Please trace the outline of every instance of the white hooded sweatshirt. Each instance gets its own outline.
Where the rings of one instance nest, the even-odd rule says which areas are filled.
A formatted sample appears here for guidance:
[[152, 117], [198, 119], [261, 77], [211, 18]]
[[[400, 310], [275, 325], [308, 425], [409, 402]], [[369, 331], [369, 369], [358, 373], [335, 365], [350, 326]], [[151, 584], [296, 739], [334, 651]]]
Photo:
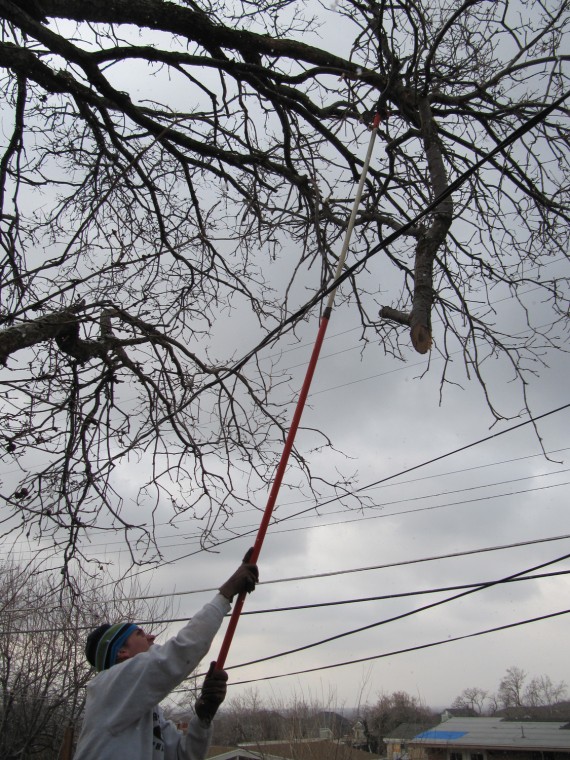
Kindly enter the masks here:
[[194, 716], [190, 723], [187, 735], [182, 735], [171, 722], [166, 720], [157, 704], [163, 699], [191, 673], [207, 653], [225, 615], [230, 610], [230, 604], [224, 596], [218, 594], [208, 603], [171, 639], [163, 645], [154, 644], [150, 649], [97, 674], [88, 684], [84, 720], [74, 760], [204, 760], [210, 741], [211, 727]]

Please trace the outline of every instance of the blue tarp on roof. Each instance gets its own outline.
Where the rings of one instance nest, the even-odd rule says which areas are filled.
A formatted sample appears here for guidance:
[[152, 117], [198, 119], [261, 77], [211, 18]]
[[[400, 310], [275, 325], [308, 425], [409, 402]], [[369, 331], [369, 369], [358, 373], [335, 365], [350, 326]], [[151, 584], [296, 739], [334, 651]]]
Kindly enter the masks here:
[[416, 736], [415, 739], [431, 739], [441, 741], [449, 741], [461, 738], [468, 733], [464, 731], [450, 731], [432, 730], [428, 730]]

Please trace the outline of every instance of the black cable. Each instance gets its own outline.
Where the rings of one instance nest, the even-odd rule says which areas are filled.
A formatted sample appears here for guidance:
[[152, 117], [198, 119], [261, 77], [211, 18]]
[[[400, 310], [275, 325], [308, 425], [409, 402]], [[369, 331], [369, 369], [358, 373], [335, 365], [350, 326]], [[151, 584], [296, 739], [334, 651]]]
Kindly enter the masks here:
[[[302, 526], [272, 531], [272, 535], [302, 531], [323, 527], [340, 526], [368, 521], [421, 513], [428, 511], [433, 511], [448, 508], [489, 501], [509, 496], [533, 493], [558, 487], [569, 485], [570, 481], [566, 481], [561, 483], [513, 491], [457, 501], [448, 503], [410, 509], [405, 509], [389, 513], [384, 513], [342, 520], [309, 526]], [[256, 532], [252, 530], [251, 533]]]
[[[461, 500], [439, 505], [379, 514], [358, 517], [351, 519], [328, 522], [322, 521], [317, 524], [281, 530], [272, 531], [273, 535], [301, 530], [309, 530], [401, 515], [412, 514], [455, 506], [517, 494], [526, 493], [570, 484], [566, 481], [561, 483], [499, 494], [494, 494], [476, 499]], [[362, 511], [380, 509], [400, 504], [415, 502], [503, 485], [552, 476], [570, 471], [567, 467], [561, 470], [488, 483], [456, 489], [378, 503], [372, 503], [362, 507]], [[201, 537], [199, 533], [164, 536], [165, 541], [171, 538], [181, 539], [174, 543], [161, 543], [161, 550], [187, 545], [192, 540], [195, 545]], [[235, 533], [239, 530], [246, 529], [252, 533], [257, 530], [257, 526], [242, 525], [234, 527], [232, 539], [246, 536], [248, 533]], [[282, 523], [303, 518], [303, 514], [295, 514], [275, 520], [271, 523], [274, 527]], [[355, 514], [355, 509], [347, 508], [330, 511], [326, 514], [327, 518], [337, 515]], [[116, 542], [110, 542], [106, 544], [96, 544], [100, 546], [107, 546]]]
[[[385, 249], [432, 211], [445, 199], [456, 190], [480, 168], [498, 153], [510, 145], [536, 126], [560, 106], [570, 95], [570, 90], [517, 128], [450, 184], [445, 191], [440, 194], [412, 219], [406, 222], [397, 230], [389, 235], [379, 244], [354, 264], [345, 269], [343, 273], [330, 284], [319, 291], [303, 306], [272, 330], [250, 351], [239, 360], [229, 369], [219, 375], [201, 387], [200, 393], [218, 385], [236, 373], [265, 346], [281, 335], [287, 326], [296, 324], [306, 313], [338, 287], [375, 254]], [[194, 395], [179, 408], [180, 412], [194, 400]]]
[[[408, 560], [404, 560], [384, 564], [301, 576], [286, 577], [262, 582], [258, 585], [267, 585], [279, 583], [295, 582], [375, 570], [380, 570], [403, 566], [454, 558], [515, 548], [519, 548], [544, 543], [570, 539], [570, 533], [562, 535], [500, 545], [491, 546], [440, 555], [435, 555]], [[148, 595], [137, 597], [131, 597], [113, 598], [110, 603], [117, 603], [121, 601], [141, 601], [201, 593], [214, 593], [216, 588], [212, 588], [196, 589], [187, 591]], [[37, 612], [39, 608], [37, 606], [33, 608], [19, 608], [13, 611], [21, 614], [28, 612]], [[57, 607], [46, 607], [40, 609], [51, 611], [60, 607], [59, 603]], [[245, 611], [241, 614], [256, 614]], [[411, 595], [415, 592], [407, 592]]]
[[[403, 475], [439, 461], [488, 441], [506, 434], [552, 415], [570, 408], [569, 403], [536, 416], [496, 433], [485, 437], [403, 470], [366, 485], [349, 493], [334, 497], [313, 507], [293, 514], [283, 520], [292, 518], [305, 513], [322, 507], [334, 502], [394, 479]], [[251, 530], [246, 533], [231, 537], [211, 544], [205, 549], [190, 552], [163, 563], [157, 567], [166, 567], [187, 558], [219, 547], [236, 540], [250, 536], [257, 531]], [[129, 578], [134, 578], [151, 571], [158, 569], [154, 566], [145, 568], [132, 574]], [[114, 584], [114, 581], [100, 585], [104, 588]]]
[[[315, 603], [257, 610], [242, 610], [242, 616], [296, 611], [310, 609], [365, 603], [375, 601], [381, 601], [440, 593], [457, 590], [480, 587], [489, 582], [478, 582], [469, 584], [463, 584], [390, 594], [367, 597]], [[562, 570], [549, 573], [541, 573], [524, 577], [509, 578], [501, 582], [508, 583], [513, 583], [560, 576], [570, 574], [570, 570]], [[188, 618], [183, 618], [170, 621], [156, 621], [159, 622], [179, 622]]]
[[[471, 466], [445, 472], [434, 475], [429, 475], [404, 481], [398, 484], [372, 486], [370, 490], [373, 488], [392, 488], [419, 482], [423, 480], [428, 480], [436, 478], [441, 479], [448, 476], [479, 470], [483, 470], [492, 467], [496, 467], [500, 465], [523, 461], [531, 458], [546, 457], [568, 451], [570, 447], [564, 447], [540, 453], [520, 456], [504, 460], [495, 461], [484, 464]], [[180, 538], [186, 541], [193, 538], [198, 539], [201, 533], [180, 533], [176, 532], [170, 536], [160, 536], [158, 537], [167, 540], [170, 538]], [[125, 545], [121, 539], [120, 541], [108, 541], [104, 543], [89, 543], [90, 550], [95, 547], [102, 546], [108, 547], [114, 544]], [[306, 498], [280, 504], [282, 508], [293, 505], [313, 501], [312, 499]], [[180, 523], [173, 523], [169, 521], [155, 523], [157, 526], [174, 525], [178, 527]], [[497, 485], [501, 483], [495, 483], [473, 486], [472, 489], [477, 489]], [[240, 516], [248, 512], [260, 513], [258, 509], [250, 508], [239, 512]], [[334, 514], [339, 514], [345, 512], [351, 512], [355, 511], [347, 507], [346, 509], [328, 513], [329, 515]], [[22, 540], [13, 543], [12, 546], [23, 545], [29, 546], [29, 542]], [[531, 477], [545, 477], [556, 473], [540, 473]], [[166, 544], [162, 548], [171, 548], [181, 544]], [[509, 481], [502, 481], [502, 483], [525, 479], [522, 478]], [[454, 493], [455, 491], [441, 492], [444, 494]], [[4, 556], [10, 556], [12, 552], [8, 551]], [[185, 518], [186, 521], [192, 521], [194, 518]], [[420, 498], [429, 498], [429, 496], [425, 496]], [[297, 519], [293, 515], [291, 519]], [[46, 550], [52, 547], [45, 547]], [[386, 506], [383, 502], [382, 506]], [[563, 462], [556, 462], [560, 464]], [[282, 518], [286, 520], [289, 518]]]
[[[240, 615], [247, 616], [288, 612], [365, 603], [398, 599], [442, 593], [455, 590], [479, 588], [490, 582], [486, 581], [467, 584], [462, 584], [389, 594], [333, 601], [256, 610], [244, 610]], [[570, 574], [570, 569], [505, 579], [499, 582], [507, 584], [551, 578]], [[143, 620], [137, 620], [137, 625], [144, 626], [153, 626], [174, 623], [187, 622], [192, 618], [184, 615], [184, 617]], [[62, 628], [39, 628], [4, 631], [0, 631], [0, 635], [28, 635], [44, 633], [55, 633], [62, 630]], [[92, 625], [87, 626], [74, 626], [73, 631], [87, 631], [92, 629]], [[26, 610], [13, 610], [14, 613], [22, 614]], [[37, 612], [38, 608], [30, 608], [29, 612]], [[60, 609], [60, 606], [51, 608], [51, 611]], [[224, 617], [230, 617], [228, 612]]]
[[[569, 480], [560, 483], [518, 490], [513, 492], [497, 493], [471, 499], [465, 499], [447, 503], [392, 512], [382, 512], [382, 514], [362, 515], [351, 519], [326, 522], [281, 530], [274, 530], [273, 535], [301, 530], [307, 530], [391, 517], [458, 506], [514, 495], [539, 491], [570, 484]], [[569, 468], [548, 473], [543, 473], [457, 489], [378, 503], [367, 504], [362, 510], [382, 510], [388, 507], [431, 499], [504, 485], [545, 477], [549, 477], [570, 471]], [[355, 509], [347, 508], [335, 511], [331, 511], [326, 514], [327, 518], [337, 515], [354, 515]], [[275, 520], [271, 525], [277, 526], [284, 522], [303, 518], [296, 514]], [[163, 549], [184, 545], [185, 542], [161, 545]], [[254, 531], [256, 527], [245, 526], [236, 526], [235, 531], [244, 528]], [[198, 538], [198, 536], [181, 536], [181, 538]]]
[[[570, 403], [534, 417], [498, 432], [490, 435], [438, 456], [385, 477], [349, 492], [331, 498], [314, 506], [289, 515], [281, 520], [274, 517], [269, 529], [278, 524], [323, 507], [340, 500], [354, 495], [434, 463], [521, 428], [529, 424], [534, 423], [551, 415], [570, 408]], [[244, 533], [221, 540], [209, 545], [208, 550], [219, 547], [230, 542], [256, 534], [257, 530], [253, 529]], [[206, 550], [201, 548], [166, 562], [163, 566], [168, 565], [201, 553]], [[155, 568], [148, 568], [134, 575], [138, 575]]]
[[407, 612], [351, 630], [308, 644], [261, 658], [231, 666], [228, 670], [232, 670], [264, 662], [317, 647], [327, 643], [375, 628], [393, 622], [407, 618], [420, 613], [451, 602], [480, 591], [502, 584], [526, 574], [570, 558], [570, 552], [560, 557], [510, 575], [504, 578], [488, 582], [461, 592], [445, 599], [436, 601]]
[[[455, 454], [460, 453], [488, 441], [518, 429], [528, 424], [536, 422], [551, 415], [570, 408], [570, 402], [560, 407], [517, 424], [499, 432], [490, 435], [438, 456], [385, 477], [354, 490], [348, 494], [341, 496], [334, 497], [317, 505], [319, 509], [343, 498], [357, 494], [426, 466], [435, 463]], [[287, 517], [286, 519], [298, 516], [316, 508], [312, 507]]]
[[[241, 685], [297, 675], [299, 675], [351, 665], [411, 652], [419, 651], [425, 649], [501, 631], [558, 617], [570, 613], [570, 608], [561, 611], [487, 629], [473, 633], [455, 637], [451, 637], [437, 641], [380, 654], [331, 664], [297, 671], [241, 681], [231, 682], [232, 685]], [[189, 689], [179, 689], [174, 692], [185, 692]]]

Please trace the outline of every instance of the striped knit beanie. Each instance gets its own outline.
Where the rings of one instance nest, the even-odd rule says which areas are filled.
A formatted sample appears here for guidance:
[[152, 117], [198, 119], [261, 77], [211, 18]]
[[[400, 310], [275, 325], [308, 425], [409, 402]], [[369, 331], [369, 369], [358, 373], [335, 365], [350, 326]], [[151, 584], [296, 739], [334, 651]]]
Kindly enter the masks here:
[[109, 668], [115, 664], [118, 651], [127, 639], [138, 627], [132, 623], [119, 623], [113, 625], [107, 624], [103, 624], [91, 632], [87, 638], [85, 650], [86, 657], [89, 662], [98, 672]]

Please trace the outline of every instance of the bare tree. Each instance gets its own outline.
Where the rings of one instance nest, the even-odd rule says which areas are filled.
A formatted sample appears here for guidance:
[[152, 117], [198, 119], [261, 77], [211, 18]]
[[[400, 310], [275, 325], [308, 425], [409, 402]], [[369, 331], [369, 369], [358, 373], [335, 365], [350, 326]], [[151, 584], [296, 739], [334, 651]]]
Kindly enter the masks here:
[[470, 710], [480, 715], [485, 714], [485, 707], [488, 696], [488, 692], [478, 687], [468, 687], [453, 701], [452, 706], [453, 708]]
[[499, 701], [503, 708], [507, 708], [520, 707], [524, 705], [524, 683], [528, 674], [524, 670], [516, 666], [512, 666], [507, 669], [505, 676], [501, 680], [499, 685], [498, 694]]
[[0, 567], [0, 757], [5, 758], [36, 757], [40, 760], [52, 760], [56, 758], [67, 727], [77, 728], [84, 704], [84, 687], [93, 673], [84, 656], [85, 637], [88, 629], [104, 621], [162, 617], [165, 611], [164, 605], [159, 609], [139, 601], [117, 601], [108, 597], [88, 579], [76, 578], [83, 601], [80, 610], [70, 589], [61, 591], [59, 578], [36, 567], [28, 567], [4, 562]]
[[510, 666], [501, 680], [497, 694], [492, 694], [477, 687], [466, 688], [454, 701], [451, 707], [470, 710], [480, 715], [506, 712], [510, 718], [531, 718], [535, 720], [564, 720], [567, 713], [567, 705], [564, 701], [568, 689], [564, 682], [554, 683], [548, 675], [542, 675], [531, 678], [527, 684], [527, 672], [516, 666]]
[[235, 746], [242, 742], [263, 742], [286, 738], [288, 721], [283, 707], [279, 708], [266, 705], [260, 698], [258, 693], [254, 690], [248, 692], [243, 695], [229, 699], [217, 715], [214, 727], [213, 742], [220, 745]]
[[547, 674], [531, 678], [526, 688], [524, 698], [526, 704], [532, 707], [548, 707], [553, 706], [565, 699], [567, 692], [567, 686], [565, 682], [561, 681], [555, 685]]
[[[384, 156], [371, 170], [357, 222], [352, 259], [365, 261], [343, 284], [339, 302], [355, 303], [361, 317], [363, 344], [380, 342], [385, 350], [404, 357], [408, 326], [417, 352], [435, 351], [444, 358], [442, 384], [453, 381], [452, 353], [461, 353], [467, 373], [480, 383], [496, 419], [502, 416], [487, 385], [486, 364], [499, 356], [518, 382], [524, 407], [526, 373], [540, 371], [548, 350], [561, 348], [568, 311], [568, 276], [546, 266], [568, 255], [568, 110], [563, 106], [543, 117], [524, 137], [508, 147], [503, 140], [558, 99], [568, 87], [568, 55], [560, 52], [569, 12], [568, 0], [532, 2], [341, 0], [331, 9], [318, 2], [208, 2], [152, 0], [28, 0], [0, 0], [4, 146], [0, 162], [0, 358], [3, 364], [3, 459], [18, 465], [22, 476], [2, 494], [14, 518], [4, 528], [67, 541], [63, 559], [66, 569], [82, 548], [86, 532], [123, 529], [135, 563], [158, 559], [152, 526], [157, 503], [169, 503], [171, 516], [184, 512], [202, 518], [204, 545], [234, 505], [249, 502], [270, 479], [288, 419], [279, 375], [257, 365], [260, 347], [296, 326], [330, 283], [337, 259], [336, 244], [345, 231], [371, 113], [378, 112]], [[240, 357], [214, 336], [220, 323], [245, 306], [256, 321], [248, 350]], [[148, 461], [149, 477], [141, 486], [136, 517], [126, 510], [113, 475], [122, 462]], [[529, 325], [524, 334], [513, 334], [493, 305], [495, 294], [510, 293]], [[327, 15], [342, 27], [347, 53], [337, 56], [334, 42], [316, 45], [316, 22]], [[324, 486], [299, 453], [293, 453], [309, 494]], [[492, 159], [445, 199], [452, 182], [495, 148]], [[532, 287], [543, 306], [539, 321], [524, 294]], [[379, 291], [380, 280], [393, 289], [387, 303]], [[305, 284], [318, 294], [306, 304], [302, 295]], [[435, 199], [441, 199], [424, 218], [417, 217]], [[342, 493], [347, 484], [341, 478], [330, 486]]]
[[417, 698], [405, 692], [395, 692], [391, 694], [381, 694], [375, 704], [367, 706], [363, 711], [363, 715], [370, 744], [374, 752], [385, 752], [384, 738], [389, 737], [392, 730], [402, 723], [407, 723], [421, 725], [434, 725], [437, 721], [435, 713]]

